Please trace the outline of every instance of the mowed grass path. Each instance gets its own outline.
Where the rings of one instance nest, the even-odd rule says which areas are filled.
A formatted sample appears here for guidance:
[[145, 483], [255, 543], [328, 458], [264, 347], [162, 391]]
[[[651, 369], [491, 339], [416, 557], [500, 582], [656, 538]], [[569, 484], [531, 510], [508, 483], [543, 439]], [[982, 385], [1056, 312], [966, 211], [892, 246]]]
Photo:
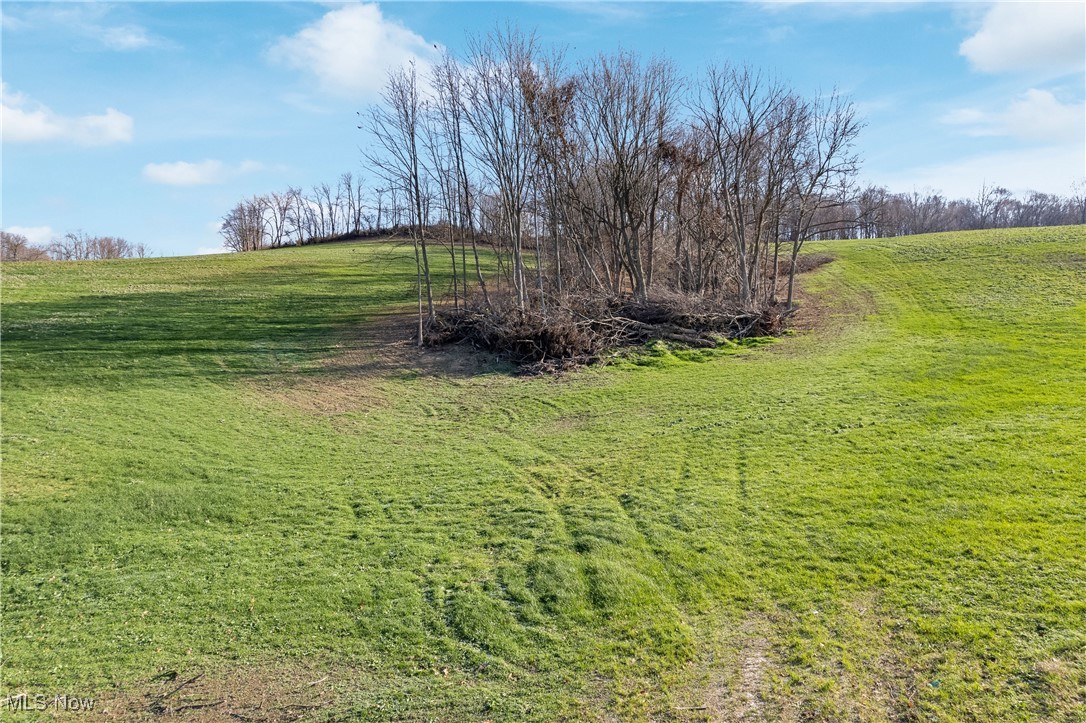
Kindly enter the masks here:
[[819, 328], [755, 348], [733, 347], [712, 354], [651, 351], [638, 360], [555, 378], [519, 379], [495, 369], [474, 375], [418, 373], [410, 362], [367, 366], [348, 354], [382, 314], [411, 301], [410, 250], [376, 245], [338, 245], [233, 256], [3, 267], [3, 691], [84, 694], [139, 687], [160, 671], [329, 670], [338, 682], [333, 706], [313, 715], [345, 719], [795, 719], [1082, 720], [1086, 709], [1086, 457], [1083, 452], [1086, 340], [1086, 227], [985, 232], [821, 244], [838, 259], [804, 278], [822, 306]]

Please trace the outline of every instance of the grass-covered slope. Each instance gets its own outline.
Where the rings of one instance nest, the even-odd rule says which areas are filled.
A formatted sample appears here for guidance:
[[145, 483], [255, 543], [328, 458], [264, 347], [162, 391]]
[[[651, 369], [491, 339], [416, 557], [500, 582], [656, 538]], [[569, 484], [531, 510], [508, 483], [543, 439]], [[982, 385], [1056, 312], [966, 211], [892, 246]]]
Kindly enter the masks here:
[[682, 356], [658, 349], [639, 360], [551, 379], [465, 371], [380, 350], [381, 315], [411, 302], [410, 251], [371, 245], [339, 245], [224, 257], [3, 266], [3, 691], [113, 695], [121, 718], [133, 717], [152, 676], [173, 669], [186, 677], [230, 681], [239, 698], [188, 712], [225, 717], [244, 694], [305, 669], [300, 690], [324, 676], [313, 715], [386, 719], [769, 719], [1081, 719], [1086, 701], [1086, 462], [1083, 454], [1086, 228], [964, 233], [820, 245], [838, 259], [804, 279], [821, 306], [816, 327], [768, 346]]

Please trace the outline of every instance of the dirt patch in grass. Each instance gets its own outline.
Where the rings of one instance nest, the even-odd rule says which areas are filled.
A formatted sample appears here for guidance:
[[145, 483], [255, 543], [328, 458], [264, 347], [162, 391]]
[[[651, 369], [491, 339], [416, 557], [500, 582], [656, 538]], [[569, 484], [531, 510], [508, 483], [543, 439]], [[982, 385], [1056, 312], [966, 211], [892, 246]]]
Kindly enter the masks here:
[[387, 402], [380, 392], [363, 383], [336, 379], [338, 380], [310, 381], [288, 384], [262, 389], [262, 395], [299, 411], [318, 416], [332, 416], [370, 409], [378, 409], [387, 406]]
[[736, 709], [741, 720], [756, 720], [760, 718], [764, 707], [762, 697], [765, 676], [768, 665], [768, 640], [752, 631], [740, 656], [738, 685], [733, 696], [736, 700]]
[[741, 628], [742, 647], [727, 679], [715, 682], [710, 688], [707, 702], [711, 720], [748, 721], [759, 721], [765, 719], [765, 695], [767, 688], [767, 674], [771, 666], [769, 647], [765, 627], [769, 623], [761, 617], [750, 616]]
[[701, 662], [695, 663], [688, 676], [690, 687], [676, 698], [683, 702], [670, 710], [670, 717], [681, 720], [698, 721], [760, 721], [774, 718], [766, 703], [771, 673], [774, 667], [769, 639], [769, 621], [763, 615], [751, 614], [738, 627], [720, 631], [720, 639], [701, 655]]
[[468, 377], [494, 370], [498, 362], [495, 355], [480, 352], [465, 344], [448, 345], [440, 348], [419, 347], [416, 340], [417, 316], [413, 312], [400, 310], [373, 318], [357, 329], [344, 336], [338, 347], [338, 352], [322, 360], [323, 375], [335, 377], [401, 377], [406, 373], [424, 376]]
[[1034, 698], [1039, 699], [1040, 703], [1038, 713], [1047, 719], [1058, 720], [1079, 720], [1074, 716], [1086, 713], [1086, 651], [1080, 651], [1069, 660], [1053, 657], [1037, 662], [1029, 679]]
[[[877, 307], [874, 294], [868, 289], [853, 289], [835, 283], [829, 288], [816, 290], [811, 288], [810, 277], [806, 275], [797, 276], [795, 291], [796, 309], [787, 322], [787, 333], [816, 334], [821, 338], [828, 340], [839, 336], [846, 330], [866, 317], [877, 312]], [[777, 353], [788, 353], [789, 345], [775, 345], [770, 349]]]
[[271, 723], [306, 720], [335, 706], [349, 677], [345, 670], [330, 671], [316, 666], [267, 664], [220, 670], [169, 670], [124, 688], [99, 694], [93, 710], [96, 718], [111, 721], [142, 721], [164, 719], [199, 722], [204, 721], [255, 721]]
[[308, 414], [327, 416], [385, 408], [389, 403], [381, 381], [414, 376], [465, 378], [495, 370], [499, 363], [495, 356], [474, 350], [469, 345], [451, 345], [439, 348], [419, 348], [413, 336], [418, 317], [409, 312], [393, 312], [371, 319], [343, 336], [332, 353], [321, 359], [315, 369], [255, 380], [251, 383], [261, 396]]

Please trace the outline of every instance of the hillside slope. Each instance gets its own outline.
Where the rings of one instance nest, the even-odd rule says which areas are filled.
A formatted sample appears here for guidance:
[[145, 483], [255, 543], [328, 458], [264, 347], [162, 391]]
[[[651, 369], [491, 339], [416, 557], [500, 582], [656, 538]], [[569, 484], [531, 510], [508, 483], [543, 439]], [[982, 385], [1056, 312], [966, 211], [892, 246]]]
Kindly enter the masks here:
[[1081, 719], [1086, 701], [1086, 459], [1083, 453], [1086, 227], [982, 232], [822, 244], [837, 260], [804, 279], [818, 309], [801, 332], [766, 346], [734, 346], [709, 354], [653, 350], [636, 360], [556, 378], [522, 379], [439, 352], [417, 360], [406, 343], [383, 347], [393, 330], [383, 316], [411, 302], [410, 250], [378, 245], [339, 245], [220, 257], [3, 266], [3, 692], [92, 695], [119, 720], [166, 711], [207, 719], [280, 720], [303, 713], [372, 719], [863, 719]]

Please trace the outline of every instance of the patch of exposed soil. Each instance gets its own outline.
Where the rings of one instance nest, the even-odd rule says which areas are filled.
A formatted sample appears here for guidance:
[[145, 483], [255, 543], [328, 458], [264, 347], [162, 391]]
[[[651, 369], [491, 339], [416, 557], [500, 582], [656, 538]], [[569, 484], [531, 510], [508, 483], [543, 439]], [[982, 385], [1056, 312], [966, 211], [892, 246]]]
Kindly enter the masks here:
[[333, 353], [321, 359], [317, 368], [253, 380], [252, 384], [261, 396], [308, 414], [328, 416], [379, 409], [389, 405], [382, 382], [407, 375], [452, 378], [471, 377], [493, 369], [498, 362], [494, 355], [477, 351], [466, 345], [450, 345], [438, 348], [419, 348], [414, 336], [417, 317], [409, 312], [391, 312], [369, 320], [341, 337]]
[[763, 708], [762, 696], [765, 683], [765, 676], [768, 665], [768, 641], [752, 629], [740, 656], [738, 684], [734, 692], [735, 709], [741, 720], [760, 720]]
[[279, 664], [248, 666], [225, 670], [170, 670], [122, 689], [104, 692], [98, 696], [92, 714], [96, 718], [109, 721], [144, 721], [165, 719], [196, 722], [229, 721], [251, 721], [274, 723], [308, 720], [334, 706], [347, 677], [342, 671], [329, 671], [313, 666], [296, 665], [289, 667]]
[[769, 691], [769, 675], [774, 666], [768, 639], [770, 621], [762, 615], [751, 614], [739, 627], [719, 631], [720, 638], [712, 651], [705, 651], [700, 663], [695, 663], [689, 674], [690, 687], [678, 699], [690, 704], [675, 706], [670, 712], [670, 717], [680, 720], [737, 723], [743, 721], [760, 721], [774, 719], [773, 711], [767, 710], [766, 697]]
[[[849, 289], [846, 292], [830, 298], [826, 292], [811, 291], [806, 283], [805, 274], [797, 277], [794, 297], [796, 308], [788, 320], [787, 327], [792, 333], [807, 334], [815, 334], [824, 339], [831, 339], [840, 335], [854, 324], [877, 311], [877, 307], [874, 296], [870, 291]], [[769, 348], [774, 353], [790, 353], [791, 349], [788, 345], [775, 345]]]

